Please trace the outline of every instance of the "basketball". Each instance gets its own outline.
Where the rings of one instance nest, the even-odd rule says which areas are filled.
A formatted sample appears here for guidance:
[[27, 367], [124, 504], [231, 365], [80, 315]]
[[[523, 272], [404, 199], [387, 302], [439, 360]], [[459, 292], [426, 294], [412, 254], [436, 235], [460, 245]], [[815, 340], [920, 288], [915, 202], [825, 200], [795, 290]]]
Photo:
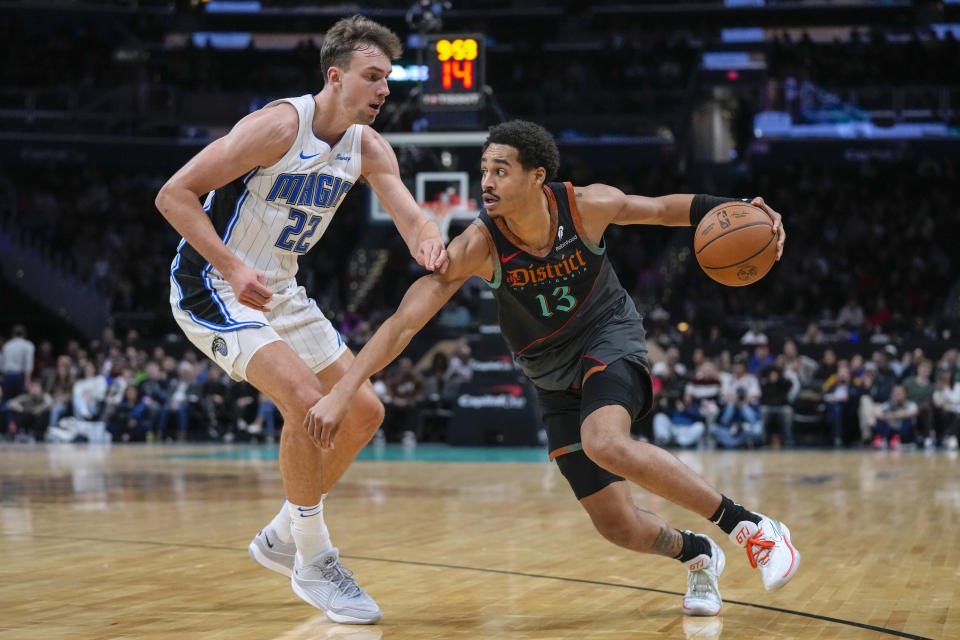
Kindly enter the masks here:
[[694, 241], [695, 255], [700, 266], [710, 278], [727, 286], [746, 286], [759, 280], [769, 271], [775, 261], [777, 246], [771, 218], [760, 208], [744, 202], [729, 202], [713, 208], [701, 221], [696, 230]]

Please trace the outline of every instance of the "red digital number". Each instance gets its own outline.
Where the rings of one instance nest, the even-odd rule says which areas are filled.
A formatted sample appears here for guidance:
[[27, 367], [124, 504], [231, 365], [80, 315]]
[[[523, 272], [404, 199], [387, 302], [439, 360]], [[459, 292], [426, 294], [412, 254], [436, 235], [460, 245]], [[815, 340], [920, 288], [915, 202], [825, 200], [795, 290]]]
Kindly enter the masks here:
[[473, 74], [472, 61], [468, 60], [464, 61], [447, 60], [443, 62], [442, 73], [442, 85], [444, 89], [452, 89], [453, 78], [460, 79], [463, 89], [471, 89], [473, 85]]

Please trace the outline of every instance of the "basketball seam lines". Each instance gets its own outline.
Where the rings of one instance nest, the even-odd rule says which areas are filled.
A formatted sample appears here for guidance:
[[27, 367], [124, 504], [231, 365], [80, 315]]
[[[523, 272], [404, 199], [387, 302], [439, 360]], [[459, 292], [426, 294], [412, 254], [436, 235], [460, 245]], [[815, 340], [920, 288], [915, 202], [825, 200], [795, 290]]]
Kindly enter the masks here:
[[696, 250], [696, 254], [698, 255], [712, 243], [729, 234], [739, 230], [753, 226], [764, 225], [772, 226], [771, 222], [755, 222], [746, 224], [718, 235], [710, 240], [698, 250]]
[[756, 253], [733, 264], [719, 267], [711, 267], [702, 265], [702, 268], [707, 269], [713, 270], [724, 269], [739, 265], [750, 260], [765, 251], [773, 240], [774, 236], [771, 236], [770, 240]]

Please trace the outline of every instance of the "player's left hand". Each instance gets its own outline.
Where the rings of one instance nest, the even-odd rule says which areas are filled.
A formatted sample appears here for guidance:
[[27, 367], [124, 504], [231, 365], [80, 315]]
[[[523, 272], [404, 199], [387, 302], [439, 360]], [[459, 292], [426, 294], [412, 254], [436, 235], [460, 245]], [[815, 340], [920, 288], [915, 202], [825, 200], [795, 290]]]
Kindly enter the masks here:
[[442, 239], [438, 237], [430, 237], [421, 242], [415, 258], [419, 264], [430, 271], [434, 271], [441, 274], [445, 273], [449, 264], [449, 259]]
[[757, 196], [750, 203], [760, 208], [770, 217], [773, 223], [773, 232], [777, 237], [777, 248], [776, 261], [780, 260], [783, 252], [786, 235], [783, 227], [781, 214], [771, 208], [762, 198]]
[[349, 407], [349, 396], [345, 397], [334, 387], [330, 393], [323, 397], [308, 410], [304, 418], [304, 428], [311, 440], [323, 449], [334, 449], [334, 438]]

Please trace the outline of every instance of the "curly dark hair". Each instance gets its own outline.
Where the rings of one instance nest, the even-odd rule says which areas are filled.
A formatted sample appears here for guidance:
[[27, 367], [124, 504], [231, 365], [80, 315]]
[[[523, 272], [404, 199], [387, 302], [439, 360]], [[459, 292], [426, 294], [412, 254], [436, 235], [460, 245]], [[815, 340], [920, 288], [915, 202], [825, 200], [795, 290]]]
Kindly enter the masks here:
[[392, 59], [398, 58], [402, 52], [402, 44], [397, 35], [390, 29], [361, 15], [356, 15], [339, 20], [326, 32], [320, 54], [321, 70], [325, 78], [329, 67], [334, 66], [346, 69], [354, 52], [372, 45]]
[[531, 170], [542, 166], [546, 172], [545, 183], [555, 179], [558, 170], [560, 161], [558, 148], [552, 135], [543, 127], [533, 122], [521, 120], [513, 120], [490, 127], [488, 136], [483, 146], [484, 152], [490, 144], [501, 144], [511, 146], [518, 150], [518, 160], [525, 170]]

